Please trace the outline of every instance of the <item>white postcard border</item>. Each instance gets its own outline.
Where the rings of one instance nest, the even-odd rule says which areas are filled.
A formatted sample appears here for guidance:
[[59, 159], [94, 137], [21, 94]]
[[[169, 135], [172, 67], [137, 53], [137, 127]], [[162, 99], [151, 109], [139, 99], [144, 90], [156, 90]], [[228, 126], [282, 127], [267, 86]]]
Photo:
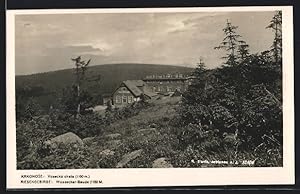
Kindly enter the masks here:
[[[103, 187], [128, 187], [151, 186], [184, 186], [207, 185], [258, 185], [295, 184], [294, 128], [294, 64], [293, 57], [294, 53], [293, 48], [293, 6], [253, 6], [251, 7], [216, 7], [194, 8], [143, 8], [109, 9], [72, 9], [26, 10], [7, 10], [7, 52], [6, 79], [7, 83], [6, 87], [7, 103], [7, 171], [7, 188], [11, 189], [24, 188], [80, 188]], [[87, 13], [129, 13], [162, 12], [223, 12], [236, 11], [240, 12], [245, 11], [273, 11], [275, 10], [282, 10], [283, 23], [282, 27], [283, 45], [283, 126], [283, 144], [284, 148], [283, 157], [283, 167], [263, 167], [259, 168], [255, 167], [215, 168], [183, 168], [161, 169], [146, 169], [142, 168], [130, 169], [89, 169], [55, 170], [16, 170], [16, 139], [15, 96], [15, 33], [14, 29], [15, 25], [15, 15], [28, 14], [56, 14]], [[91, 185], [83, 184], [78, 184], [62, 185], [53, 183], [51, 184], [20, 184], [21, 175], [41, 175], [45, 176], [50, 175], [83, 175], [90, 176], [90, 179], [101, 180], [102, 184]], [[69, 180], [68, 178], [63, 180]]]

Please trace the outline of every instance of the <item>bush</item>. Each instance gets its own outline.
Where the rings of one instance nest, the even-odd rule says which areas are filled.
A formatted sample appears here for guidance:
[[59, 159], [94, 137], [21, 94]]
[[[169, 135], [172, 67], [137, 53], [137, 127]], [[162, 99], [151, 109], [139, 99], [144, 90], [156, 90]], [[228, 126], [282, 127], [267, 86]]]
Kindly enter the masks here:
[[135, 102], [127, 106], [120, 108], [116, 108], [110, 111], [106, 111], [105, 118], [105, 123], [108, 125], [118, 120], [121, 120], [129, 118], [136, 115], [142, 110], [151, 106], [152, 105], [147, 102], [143, 101], [137, 101], [139, 102]]
[[[20, 162], [24, 160], [28, 161], [30, 158], [35, 161], [34, 157], [35, 158], [39, 158], [39, 156], [31, 155], [33, 153], [38, 149], [40, 149], [41, 145], [47, 140], [67, 132], [72, 132], [82, 138], [94, 136], [102, 134], [104, 126], [104, 122], [103, 118], [99, 115], [95, 114], [91, 114], [83, 115], [76, 119], [72, 115], [65, 113], [65, 114], [58, 112], [54, 111], [49, 115], [45, 115], [34, 117], [30, 121], [17, 122], [16, 139], [17, 137], [17, 161]], [[61, 153], [63, 152], [57, 152], [56, 155], [57, 156]], [[39, 163], [37, 161], [33, 164], [37, 165]], [[30, 166], [33, 168], [39, 166]]]
[[164, 132], [156, 131], [135, 132], [135, 133], [124, 138], [123, 137], [122, 145], [115, 151], [114, 155], [109, 155], [101, 158], [98, 164], [100, 168], [115, 168], [117, 164], [122, 158], [126, 154], [127, 154], [136, 150], [142, 149], [143, 151], [140, 156], [135, 159], [124, 166], [126, 168], [151, 168], [154, 160], [158, 158], [163, 157], [169, 158], [175, 154], [175, 150], [178, 143], [176, 136], [171, 133], [171, 131], [166, 129]]
[[61, 144], [55, 149], [51, 149], [47, 147], [42, 143], [38, 144], [31, 151], [24, 159], [23, 161], [18, 162], [18, 168], [21, 169], [65, 169], [76, 168], [76, 169], [80, 168], [84, 169], [89, 168], [91, 164], [90, 161], [91, 155], [86, 147], [82, 147], [75, 145], [65, 145]]
[[[257, 166], [271, 166], [282, 165], [282, 112], [281, 97], [280, 76], [276, 66], [263, 55], [251, 55], [241, 63], [235, 66], [225, 67], [206, 72], [206, 80], [201, 80], [202, 84], [196, 79], [195, 84], [190, 85], [183, 97], [183, 102], [178, 109], [179, 117], [175, 119], [173, 126], [178, 129], [174, 131], [180, 141], [183, 151], [189, 147], [193, 150], [178, 156], [185, 158], [189, 152], [201, 152], [201, 158], [205, 152], [205, 157], [223, 157], [223, 152], [227, 156], [238, 158], [239, 157], [260, 158], [255, 160]], [[257, 78], [257, 72], [263, 73], [266, 77]], [[225, 142], [229, 140], [232, 141], [231, 145]]]

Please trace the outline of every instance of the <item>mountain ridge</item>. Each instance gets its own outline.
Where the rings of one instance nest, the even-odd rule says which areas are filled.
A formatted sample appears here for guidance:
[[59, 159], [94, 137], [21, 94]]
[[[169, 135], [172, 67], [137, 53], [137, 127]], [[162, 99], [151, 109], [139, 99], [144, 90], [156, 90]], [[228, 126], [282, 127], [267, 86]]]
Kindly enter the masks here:
[[[142, 63], [109, 63], [107, 64], [101, 64], [89, 66], [89, 68], [93, 68], [101, 66], [110, 66], [127, 65], [139, 65], [156, 66], [163, 66], [178, 67], [189, 68], [193, 69], [193, 67], [183, 66], [184, 64], [179, 65], [173, 64], [160, 64]], [[66, 71], [74, 69], [75, 68], [63, 68], [65, 69], [60, 69], [47, 71], [43, 72], [39, 72], [27, 74], [17, 74], [14, 76], [18, 77], [29, 76], [40, 74], [52, 73], [53, 72]]]
[[[91, 66], [87, 69], [86, 74], [87, 80], [93, 80], [91, 81], [87, 81], [82, 84], [82, 89], [90, 93], [99, 105], [102, 101], [102, 94], [111, 94], [114, 90], [122, 81], [142, 79], [149, 75], [170, 73], [171, 74], [177, 73], [188, 74], [193, 70], [193, 68], [170, 65], [149, 64], [131, 63], [119, 63], [115, 64], [108, 64]], [[42, 107], [46, 108], [53, 104], [61, 95], [64, 88], [72, 86], [76, 80], [74, 68], [59, 70], [41, 73], [26, 75], [19, 75], [15, 77], [16, 82], [16, 96], [17, 98], [21, 96], [21, 92], [26, 88], [33, 88], [40, 91], [30, 95], [30, 97], [34, 97]], [[101, 78], [99, 79], [93, 79], [95, 78]]]

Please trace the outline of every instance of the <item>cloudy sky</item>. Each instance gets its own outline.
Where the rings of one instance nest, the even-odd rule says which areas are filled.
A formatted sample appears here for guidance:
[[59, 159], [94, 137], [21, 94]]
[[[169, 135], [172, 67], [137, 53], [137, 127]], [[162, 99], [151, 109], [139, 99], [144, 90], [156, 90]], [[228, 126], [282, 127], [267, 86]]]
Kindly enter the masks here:
[[91, 65], [95, 65], [115, 63], [143, 63], [175, 65], [195, 67], [200, 55], [210, 69], [219, 66], [222, 62], [222, 51], [214, 50], [214, 47], [219, 45], [224, 36], [222, 31], [228, 18], [235, 25], [239, 26], [238, 32], [242, 37], [250, 46], [251, 53], [254, 53], [268, 49], [272, 43], [273, 35], [271, 31], [265, 28], [268, 24], [275, 12], [200, 12], [198, 13], [104, 13], [82, 14], [17, 15], [15, 28], [16, 42], [16, 75], [29, 74], [57, 70], [61, 69], [72, 68], [73, 64], [70, 58], [80, 55], [85, 59], [92, 58]]

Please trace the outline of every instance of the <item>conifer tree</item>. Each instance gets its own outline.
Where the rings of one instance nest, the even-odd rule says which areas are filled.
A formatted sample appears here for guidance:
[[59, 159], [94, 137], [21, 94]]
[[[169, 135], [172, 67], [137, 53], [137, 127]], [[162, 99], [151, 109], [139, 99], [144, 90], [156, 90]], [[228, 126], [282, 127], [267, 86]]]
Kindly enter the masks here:
[[199, 61], [197, 64], [197, 67], [195, 69], [193, 73], [193, 75], [195, 79], [195, 81], [199, 82], [199, 81], [203, 80], [203, 76], [206, 71], [206, 68], [205, 63], [204, 63], [202, 58], [200, 56]]
[[274, 60], [276, 64], [280, 63], [281, 62], [282, 52], [282, 13], [281, 11], [277, 11], [270, 22], [270, 24], [265, 28], [270, 29], [274, 32], [274, 39], [271, 47], [271, 51], [273, 54]]
[[241, 62], [243, 61], [250, 55], [249, 50], [249, 45], [244, 41], [240, 41], [240, 44], [238, 50], [239, 58], [241, 61]]
[[41, 107], [40, 106], [32, 96], [28, 101], [25, 107], [25, 115], [26, 119], [32, 120], [31, 119], [35, 116], [36, 116], [40, 114]]
[[191, 82], [191, 85], [189, 85], [188, 89], [183, 96], [183, 102], [187, 104], [196, 104], [200, 102], [204, 93], [205, 85], [205, 73], [207, 70], [203, 61], [202, 58], [200, 58], [198, 64], [197, 62], [197, 66], [193, 72], [192, 75], [193, 78]]
[[238, 55], [240, 50], [244, 56], [248, 48], [248, 46], [245, 42], [240, 40], [241, 37], [236, 31], [238, 27], [239, 26], [233, 26], [229, 20], [227, 20], [226, 27], [223, 29], [225, 36], [223, 40], [220, 44], [220, 45], [214, 48], [215, 49], [222, 49], [226, 51], [227, 53], [228, 54], [224, 57], [221, 58], [226, 59], [225, 65], [231, 66], [235, 66], [238, 64], [238, 60], [239, 56]]

